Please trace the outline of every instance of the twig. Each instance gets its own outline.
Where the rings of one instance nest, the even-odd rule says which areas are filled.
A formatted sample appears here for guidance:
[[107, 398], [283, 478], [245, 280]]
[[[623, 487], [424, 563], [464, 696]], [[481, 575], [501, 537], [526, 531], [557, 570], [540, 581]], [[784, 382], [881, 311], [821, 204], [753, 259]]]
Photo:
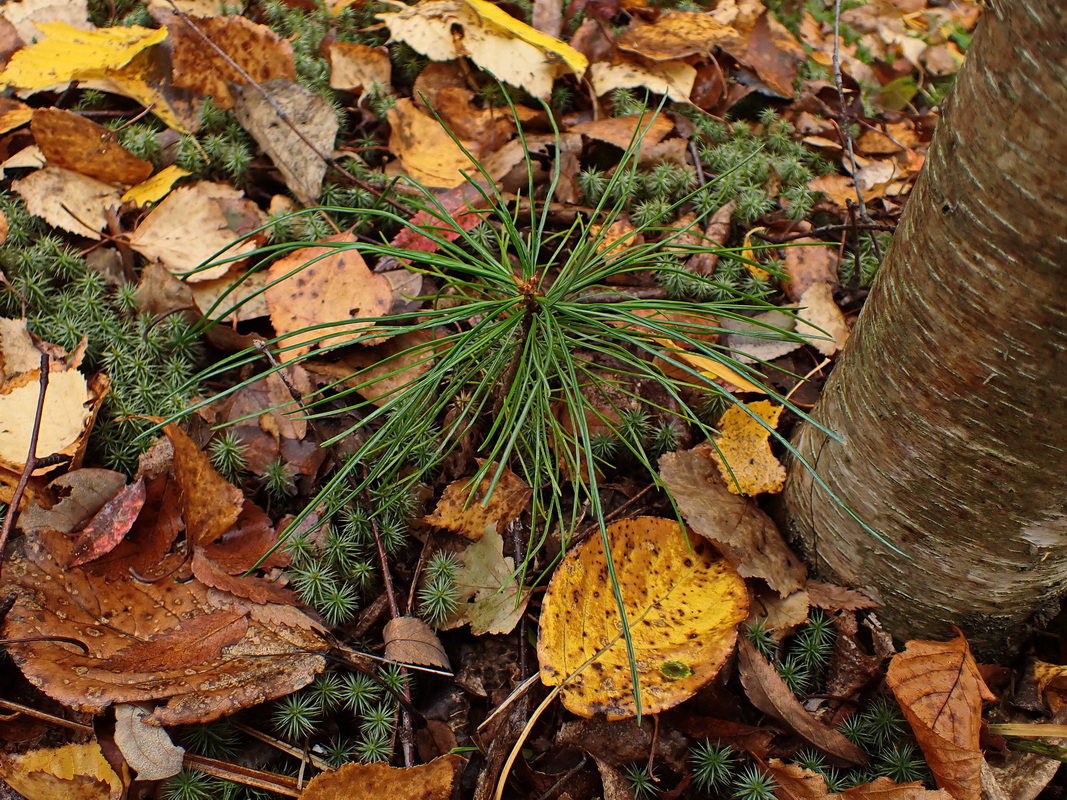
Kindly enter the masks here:
[[42, 352], [40, 360], [39, 396], [30, 437], [27, 459], [14, 492], [0, 532], [0, 569], [2, 569], [4, 550], [18, 514], [18, 509], [30, 479], [38, 463], [36, 452], [42, 421], [45, 398], [49, 377], [49, 355]]
[[758, 232], [754, 231], [753, 236], [775, 244], [783, 244], [803, 238], [813, 238], [832, 233], [839, 233], [843, 231], [862, 230], [869, 230], [879, 232], [892, 232], [896, 230], [896, 225], [872, 222], [871, 224], [858, 224], [860, 223], [827, 225], [805, 231], [778, 237], [770, 235], [767, 231]]
[[865, 199], [859, 184], [858, 171], [851, 138], [848, 127], [850, 116], [846, 106], [840, 62], [840, 28], [841, 0], [835, 0], [834, 31], [834, 44], [832, 60], [833, 65], [834, 81], [838, 94], [844, 126], [838, 126], [843, 138], [850, 163], [854, 186], [859, 204], [861, 216], [866, 224], [872, 224], [866, 210]]

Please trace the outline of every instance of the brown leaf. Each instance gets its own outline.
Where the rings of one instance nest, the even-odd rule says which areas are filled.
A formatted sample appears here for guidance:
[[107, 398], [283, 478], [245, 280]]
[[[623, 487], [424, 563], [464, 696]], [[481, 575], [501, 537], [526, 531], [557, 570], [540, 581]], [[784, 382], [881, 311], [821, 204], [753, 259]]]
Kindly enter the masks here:
[[675, 128], [673, 123], [667, 116], [632, 115], [623, 117], [608, 117], [571, 126], [570, 132], [579, 133], [594, 139], [612, 144], [624, 150], [636, 142], [639, 134], [644, 131], [644, 137], [639, 141], [642, 153], [663, 140]]
[[525, 482], [506, 467], [502, 469], [491, 497], [485, 497], [497, 473], [498, 465], [492, 464], [487, 475], [476, 487], [472, 487], [472, 479], [462, 479], [452, 482], [446, 487], [434, 512], [424, 518], [425, 522], [463, 536], [472, 541], [480, 540], [491, 523], [499, 530], [519, 516], [526, 509], [531, 497], [531, 489]]
[[503, 555], [503, 540], [494, 523], [490, 523], [479, 540], [469, 545], [460, 556], [460, 566], [455, 575], [459, 606], [456, 612], [439, 628], [448, 630], [470, 622], [473, 635], [511, 633], [525, 612], [529, 597], [529, 590], [524, 591], [516, 577], [514, 559]]
[[351, 91], [361, 90], [361, 97], [367, 95], [376, 84], [383, 92], [391, 94], [393, 90], [391, 83], [391, 65], [387, 48], [342, 42], [335, 42], [330, 44], [326, 55], [331, 67], [330, 80], [330, 88]]
[[661, 16], [655, 23], [632, 28], [621, 35], [617, 43], [620, 50], [631, 52], [653, 61], [673, 61], [696, 55], [710, 56], [716, 46], [728, 49], [730, 45], [737, 46], [741, 40], [738, 32], [728, 25], [723, 24], [710, 15], [702, 11], [669, 11]]
[[0, 774], [10, 786], [28, 800], [52, 800], [57, 797], [66, 800], [120, 800], [126, 795], [124, 782], [106, 760], [97, 742], [83, 744], [70, 744], [59, 748], [34, 750], [15, 755], [6, 754], [0, 758]]
[[181, 500], [188, 540], [195, 545], [206, 545], [215, 541], [236, 522], [241, 512], [244, 499], [242, 492], [219, 475], [204, 452], [176, 425], [168, 425], [163, 429], [174, 448], [174, 475], [181, 492]]
[[795, 763], [787, 764], [775, 758], [767, 761], [767, 770], [777, 784], [776, 797], [789, 798], [789, 800], [823, 800], [829, 796], [824, 776], [810, 769], [806, 769]]
[[326, 158], [331, 155], [339, 125], [334, 108], [324, 96], [314, 93], [291, 80], [275, 79], [260, 84], [260, 88], [246, 87], [238, 89], [235, 111], [238, 120], [269, 157], [281, 174], [286, 185], [303, 205], [312, 205], [319, 197], [327, 166]]
[[30, 506], [19, 517], [19, 528], [27, 533], [36, 533], [44, 531], [55, 531], [63, 533], [73, 533], [90, 520], [125, 484], [126, 478], [122, 473], [98, 468], [88, 468], [73, 471], [58, 477], [47, 486], [55, 504], [48, 508], [40, 505]]
[[146, 494], [144, 480], [138, 480], [123, 488], [100, 509], [81, 532], [72, 552], [72, 559], [68, 566], [73, 567], [87, 563], [113, 550], [122, 540], [129, 531], [144, 505]]
[[898, 784], [885, 777], [880, 777], [873, 782], [852, 788], [841, 794], [831, 796], [843, 800], [953, 800], [952, 796], [946, 790], [931, 790], [924, 787], [921, 782], [911, 782], [903, 784]]
[[784, 271], [790, 280], [783, 284], [789, 298], [794, 301], [798, 301], [808, 287], [817, 282], [837, 283], [839, 258], [838, 251], [809, 238], [803, 238], [792, 242], [790, 246], [785, 248]]
[[776, 797], [786, 800], [952, 800], [946, 791], [926, 789], [921, 782], [898, 784], [885, 777], [878, 778], [875, 782], [851, 788], [841, 793], [829, 794], [823, 776], [809, 769], [804, 769], [798, 764], [786, 764], [778, 759], [770, 759], [766, 765], [777, 784]]
[[[729, 237], [733, 210], [736, 206], [736, 201], [731, 200], [714, 213], [708, 222], [704, 232], [704, 237], [710, 244], [725, 245]], [[686, 263], [687, 268], [702, 276], [710, 278], [714, 274], [720, 254], [716, 252], [706, 252], [693, 254]]]
[[805, 585], [812, 606], [830, 611], [848, 610], [852, 611], [871, 608], [877, 608], [881, 605], [859, 591], [815, 580], [808, 580]]
[[834, 300], [830, 284], [825, 282], [816, 282], [809, 286], [798, 301], [798, 308], [795, 334], [804, 338], [824, 356], [831, 356], [840, 350], [848, 339], [850, 331], [843, 314]]
[[310, 781], [300, 796], [301, 800], [380, 800], [385, 797], [394, 800], [451, 800], [456, 771], [464, 762], [460, 756], [450, 754], [438, 758], [426, 764], [408, 768], [397, 768], [378, 763], [368, 764], [345, 764], [336, 770], [318, 775]]
[[293, 592], [274, 583], [254, 576], [233, 575], [224, 570], [213, 560], [206, 555], [203, 548], [197, 547], [192, 558], [192, 572], [197, 579], [205, 585], [233, 595], [237, 597], [249, 599], [257, 603], [269, 603], [298, 605], [300, 601]]
[[120, 190], [111, 185], [79, 173], [53, 166], [48, 166], [10, 184], [11, 188], [23, 198], [30, 213], [43, 219], [51, 225], [90, 239], [99, 240], [106, 223], [106, 210], [110, 207], [120, 207]]
[[277, 549], [259, 565], [260, 559], [278, 544], [278, 538], [270, 519], [263, 510], [249, 500], [244, 500], [239, 516], [234, 526], [229, 529], [217, 540], [205, 546], [205, 554], [230, 575], [242, 574], [258, 565], [264, 569], [289, 565], [289, 560], [284, 549]]
[[448, 670], [450, 667], [447, 655], [437, 636], [427, 623], [415, 617], [401, 616], [390, 620], [383, 629], [386, 657], [392, 661], [436, 667]]
[[792, 98], [794, 94], [794, 83], [798, 74], [799, 67], [806, 59], [805, 51], [789, 31], [765, 10], [758, 18], [748, 33], [747, 46], [743, 54], [731, 49], [728, 43], [723, 48], [737, 57], [741, 63], [753, 69], [772, 92], [782, 97]]
[[139, 704], [119, 704], [115, 710], [115, 741], [131, 769], [135, 771], [138, 781], [162, 780], [180, 773], [183, 763], [184, 749], [174, 744], [165, 729], [147, 724], [144, 719], [152, 709]]
[[979, 745], [982, 716], [982, 701], [995, 699], [982, 679], [965, 638], [961, 635], [948, 642], [910, 641], [904, 652], [894, 657], [887, 672], [886, 681], [904, 712], [940, 788], [947, 790], [957, 800], [977, 800], [981, 794], [980, 774], [983, 758]]
[[[278, 335], [295, 334], [285, 337], [279, 357], [285, 362], [306, 353], [327, 335], [326, 343], [332, 347], [357, 338], [373, 328], [373, 323], [358, 320], [383, 316], [389, 313], [393, 300], [390, 285], [383, 276], [371, 272], [359, 252], [351, 247], [319, 246], [300, 249], [274, 262], [269, 271], [272, 284], [265, 293], [271, 312], [271, 321]], [[341, 245], [355, 243], [355, 237], [350, 232], [327, 237], [322, 241]], [[335, 327], [327, 331], [298, 332], [305, 328], [339, 322], [350, 322], [343, 330]], [[365, 338], [363, 343], [374, 343]]]
[[806, 573], [803, 564], [789, 548], [771, 519], [758, 508], [751, 499], [731, 493], [724, 484], [708, 457], [700, 449], [666, 454], [659, 461], [661, 477], [671, 492], [688, 525], [696, 532], [714, 542], [743, 577], [760, 577], [783, 598], [802, 587]]
[[106, 183], [139, 184], [152, 174], [152, 164], [137, 157], [118, 143], [115, 132], [73, 112], [52, 108], [35, 110], [31, 126], [34, 137], [43, 154], [51, 164], [83, 174]]
[[[230, 84], [245, 85], [248, 80], [217, 52], [213, 44], [241, 68], [249, 78], [260, 84], [277, 78], [296, 79], [292, 45], [265, 25], [257, 24], [242, 15], [201, 18], [191, 17], [189, 22], [174, 14], [164, 14], [164, 21], [167, 28], [173, 66], [173, 85], [210, 96], [220, 108], [231, 109], [235, 106]], [[200, 35], [190, 22], [205, 35]]]
[[777, 719], [800, 736], [820, 749], [836, 757], [855, 764], [865, 764], [868, 760], [866, 754], [838, 731], [823, 724], [806, 711], [782, 679], [773, 665], [744, 637], [739, 637], [738, 654], [741, 679], [747, 696], [760, 711]]
[[208, 721], [292, 692], [308, 683], [325, 664], [319, 653], [326, 648], [312, 620], [287, 606], [243, 606], [234, 596], [208, 589], [196, 580], [180, 580], [177, 575], [154, 583], [142, 583], [127, 576], [113, 580], [95, 576], [80, 568], [64, 569], [72, 544], [59, 534], [23, 536], [4, 571], [3, 592], [18, 591], [20, 596], [6, 619], [4, 634], [9, 637], [64, 636], [84, 642], [88, 654], [67, 643], [47, 642], [8, 645], [13, 660], [33, 684], [58, 701], [84, 712], [99, 713], [112, 703], [166, 700], [151, 716], [152, 724], [169, 725]]

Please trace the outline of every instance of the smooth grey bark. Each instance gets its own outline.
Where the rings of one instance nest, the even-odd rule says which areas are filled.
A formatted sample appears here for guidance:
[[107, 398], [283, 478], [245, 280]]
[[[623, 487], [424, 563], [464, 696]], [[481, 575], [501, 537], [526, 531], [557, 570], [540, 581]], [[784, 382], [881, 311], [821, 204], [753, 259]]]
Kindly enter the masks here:
[[1067, 587], [1067, 131], [1067, 6], [1058, 0], [991, 0], [977, 31], [884, 264], [852, 336], [813, 414], [843, 440], [838, 442], [805, 423], [793, 443], [851, 510], [909, 556], [905, 558], [874, 539], [820, 488], [794, 460], [785, 492], [788, 525], [820, 576], [865, 589], [884, 605], [879, 617], [901, 638], [952, 636], [950, 625], [961, 626], [979, 653], [1010, 653], [1031, 624], [1047, 621]]

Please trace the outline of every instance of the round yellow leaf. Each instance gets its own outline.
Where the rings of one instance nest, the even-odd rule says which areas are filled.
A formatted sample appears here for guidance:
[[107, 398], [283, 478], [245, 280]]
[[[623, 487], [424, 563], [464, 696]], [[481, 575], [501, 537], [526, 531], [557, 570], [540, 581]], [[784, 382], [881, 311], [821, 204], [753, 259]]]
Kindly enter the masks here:
[[[686, 537], [681, 526], [673, 520], [641, 517], [609, 524], [607, 536], [629, 622], [637, 663], [643, 713], [657, 713], [685, 701], [716, 674], [735, 646], [737, 625], [747, 617], [748, 599], [744, 583], [736, 571], [716, 554], [711, 544], [696, 536]], [[637, 715], [630, 664], [601, 536], [593, 536], [569, 552], [558, 567], [545, 596], [537, 648], [542, 680], [546, 685], [565, 684], [561, 692], [565, 707], [584, 718], [603, 712], [611, 720]]]

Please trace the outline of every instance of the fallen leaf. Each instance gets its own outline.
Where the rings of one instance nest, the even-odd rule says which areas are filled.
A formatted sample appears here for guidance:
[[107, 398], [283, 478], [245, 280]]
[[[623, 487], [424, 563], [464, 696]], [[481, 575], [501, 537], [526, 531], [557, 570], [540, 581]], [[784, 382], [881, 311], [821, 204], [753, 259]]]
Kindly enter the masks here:
[[743, 577], [760, 577], [783, 598], [803, 587], [806, 571], [803, 562], [791, 551], [772, 520], [748, 498], [737, 495], [729, 490], [714, 466], [705, 448], [665, 454], [659, 459], [660, 477], [670, 491], [688, 526], [695, 532], [713, 542]]
[[0, 16], [12, 24], [22, 42], [29, 43], [42, 36], [42, 32], [36, 25], [40, 22], [63, 22], [81, 30], [92, 30], [94, 26], [89, 21], [89, 10], [87, 0], [11, 0], [0, 7]]
[[49, 498], [47, 505], [34, 505], [25, 509], [18, 519], [19, 528], [26, 533], [36, 533], [44, 531], [54, 531], [68, 534], [80, 529], [126, 484], [126, 475], [110, 470], [95, 468], [85, 468], [71, 471], [56, 478], [48, 484]]
[[212, 543], [233, 526], [240, 515], [244, 498], [242, 492], [219, 475], [204, 452], [176, 425], [167, 425], [163, 428], [174, 449], [173, 474], [180, 489], [183, 514], [186, 524], [187, 537], [192, 545], [205, 545]]
[[612, 144], [624, 150], [639, 142], [640, 146], [638, 158], [657, 144], [674, 129], [674, 123], [664, 115], [632, 115], [621, 117], [610, 117], [572, 125], [569, 131]]
[[[129, 237], [130, 246], [148, 259], [158, 261], [172, 273], [178, 275], [190, 274], [185, 280], [192, 282], [216, 279], [241, 263], [241, 257], [256, 249], [256, 241], [245, 236], [263, 224], [265, 217], [258, 207], [238, 190], [226, 184], [201, 181], [191, 185], [176, 189], [154, 208]], [[197, 268], [219, 261], [224, 261], [195, 272]]]
[[391, 65], [387, 48], [342, 42], [335, 42], [329, 45], [327, 55], [330, 65], [330, 87], [339, 90], [353, 91], [361, 90], [361, 98], [372, 91], [374, 87], [387, 94], [393, 94], [391, 79]]
[[732, 405], [723, 415], [718, 424], [720, 432], [709, 455], [717, 465], [730, 491], [736, 494], [754, 495], [765, 492], [778, 494], [784, 486], [785, 470], [771, 452], [769, 438], [779, 419], [783, 407], [774, 405], [769, 401], [755, 401], [751, 403]]
[[43, 219], [51, 225], [90, 239], [99, 240], [106, 225], [106, 212], [108, 208], [121, 206], [119, 191], [111, 185], [79, 173], [52, 166], [48, 166], [12, 183], [11, 188], [22, 196], [30, 213]]
[[727, 47], [727, 43], [737, 45], [740, 40], [738, 33], [731, 26], [723, 24], [710, 15], [702, 11], [668, 11], [651, 24], [641, 24], [624, 32], [617, 41], [618, 48], [654, 61], [665, 61], [678, 60], [695, 55], [711, 56], [716, 47]]
[[121, 198], [123, 203], [131, 203], [139, 207], [162, 200], [171, 190], [176, 181], [191, 174], [191, 173], [174, 165], [170, 165], [164, 168], [157, 174], [129, 189]]
[[97, 714], [115, 702], [167, 701], [148, 717], [150, 724], [166, 726], [208, 721], [295, 691], [308, 683], [325, 666], [320, 652], [327, 648], [314, 622], [291, 607], [244, 605], [237, 598], [176, 575], [148, 584], [127, 575], [109, 579], [89, 573], [88, 568], [66, 569], [72, 544], [61, 534], [37, 534], [21, 537], [3, 573], [3, 592], [18, 591], [19, 597], [6, 619], [3, 634], [8, 637], [61, 636], [83, 641], [88, 653], [68, 643], [40, 642], [7, 645], [9, 654], [32, 684], [54, 699], [80, 711]]
[[[390, 30], [391, 41], [402, 41], [434, 61], [447, 61], [466, 56], [499, 80], [523, 88], [536, 97], [548, 100], [554, 79], [568, 73], [583, 74], [588, 64], [586, 57], [561, 41], [548, 36], [512, 17], [486, 0], [423, 0], [412, 6], [391, 2], [399, 11], [377, 14]], [[454, 37], [453, 30], [462, 30], [462, 37]]]
[[166, 730], [160, 727], [147, 724], [144, 718], [152, 711], [147, 706], [123, 703], [115, 707], [115, 741], [127, 763], [136, 774], [139, 781], [163, 780], [178, 774], [182, 769], [185, 749], [174, 744]]
[[770, 92], [780, 97], [792, 99], [794, 95], [794, 86], [800, 67], [806, 60], [806, 53], [802, 46], [793, 36], [791, 32], [765, 9], [747, 32], [747, 41], [743, 53], [729, 42], [722, 44], [723, 48], [746, 66], [754, 70]]
[[[184, 18], [172, 13], [162, 15], [168, 32], [173, 69], [172, 85], [210, 96], [220, 109], [233, 109], [236, 101], [231, 87], [247, 85], [249, 79], [261, 85], [278, 78], [295, 81], [296, 75], [292, 44], [265, 25], [258, 24], [241, 15]], [[229, 59], [219, 54], [220, 49]]]
[[451, 800], [456, 772], [464, 762], [459, 755], [448, 754], [437, 758], [425, 764], [408, 768], [398, 768], [379, 763], [365, 764], [348, 763], [331, 772], [322, 773], [311, 780], [300, 796], [300, 800], [376, 800], [387, 797], [391, 800]]
[[312, 206], [320, 195], [328, 159], [332, 153], [339, 126], [337, 115], [329, 100], [288, 79], [274, 79], [253, 87], [237, 88], [235, 112], [238, 120], [269, 157], [281, 174], [286, 185], [302, 204]]
[[[462, 479], [452, 482], [445, 488], [434, 512], [423, 519], [427, 523], [460, 535], [472, 541], [479, 541], [492, 525], [499, 531], [527, 509], [533, 492], [527, 484], [507, 467], [498, 470], [498, 465], [492, 464], [486, 476], [474, 487], [472, 479]], [[496, 483], [491, 495], [487, 494], [494, 482]]]
[[981, 767], [984, 760], [979, 744], [982, 721], [982, 701], [996, 699], [982, 679], [965, 638], [961, 635], [948, 642], [908, 641], [905, 651], [896, 655], [890, 663], [886, 676], [886, 682], [903, 710], [939, 787], [948, 791], [955, 800], [977, 800], [981, 795]]
[[383, 629], [383, 636], [386, 658], [394, 662], [435, 667], [450, 670], [449, 660], [439, 639], [433, 629], [423, 620], [409, 616], [398, 616], [387, 622]]
[[[681, 703], [717, 674], [732, 651], [737, 637], [737, 625], [747, 617], [748, 599], [742, 579], [728, 563], [716, 557], [709, 543], [688, 536], [673, 520], [643, 517], [610, 523], [606, 533], [634, 645], [644, 713], [654, 714]], [[542, 682], [550, 686], [563, 684], [561, 698], [567, 710], [584, 717], [604, 712], [610, 720], [637, 715], [628, 652], [620, 630], [619, 613], [609, 577], [603, 538], [594, 535], [567, 553], [556, 570], [544, 598], [537, 649]]]
[[73, 567], [87, 563], [113, 550], [131, 529], [144, 504], [146, 497], [145, 486], [143, 480], [136, 480], [128, 486], [122, 488], [99, 510], [81, 531], [72, 551], [72, 559], [68, 566]]
[[785, 250], [783, 270], [788, 277], [788, 281], [783, 281], [783, 287], [791, 300], [797, 301], [812, 284], [820, 282], [837, 283], [839, 258], [838, 249], [827, 246], [814, 239], [805, 237], [792, 242]]
[[138, 158], [119, 144], [115, 132], [72, 112], [54, 108], [45, 108], [34, 111], [31, 129], [36, 142], [47, 159], [52, 165], [71, 170], [107, 183], [137, 184], [147, 179], [152, 171], [151, 163]]
[[808, 620], [810, 605], [807, 592], [802, 589], [783, 597], [771, 588], [758, 584], [754, 585], [749, 585], [751, 595], [750, 614], [745, 624], [749, 626], [759, 626], [768, 631], [776, 642], [780, 642]]
[[523, 589], [516, 577], [514, 558], [503, 556], [503, 540], [495, 524], [488, 524], [482, 537], [465, 549], [459, 556], [460, 566], [455, 575], [459, 605], [457, 610], [440, 628], [451, 629], [469, 623], [473, 635], [511, 633], [524, 614], [529, 598], [529, 591]]
[[849, 328], [843, 314], [835, 302], [830, 284], [825, 282], [817, 282], [808, 287], [798, 302], [799, 309], [797, 313], [796, 334], [808, 340], [810, 344], [824, 356], [831, 356], [843, 347], [849, 336]]
[[400, 98], [388, 112], [390, 131], [389, 148], [397, 157], [406, 174], [414, 180], [429, 186], [450, 189], [468, 182], [463, 172], [477, 175], [477, 170], [464, 149], [473, 154], [478, 148], [471, 141], [456, 143], [439, 121], [421, 112], [410, 99]]
[[808, 580], [805, 585], [812, 606], [834, 612], [844, 610], [852, 611], [880, 607], [875, 601], [858, 591], [815, 580]]
[[[439, 239], [450, 243], [460, 237], [462, 231], [470, 231], [484, 219], [484, 214], [480, 212], [488, 207], [488, 202], [477, 184], [466, 182], [436, 197], [433, 205], [416, 213], [390, 243], [395, 248], [431, 253], [437, 252], [440, 246]], [[433, 233], [432, 239], [427, 233]]]
[[30, 372], [40, 367], [41, 350], [36, 347], [27, 327], [26, 318], [15, 319], [0, 317], [0, 383], [5, 383], [12, 378], [22, 373]]
[[1067, 706], [1067, 667], [1037, 660], [1033, 660], [1033, 672], [1038, 694], [1045, 702], [1054, 714]]
[[9, 785], [27, 800], [105, 800], [122, 800], [126, 792], [125, 783], [109, 764], [97, 742], [83, 744], [70, 744], [59, 748], [31, 750], [20, 754], [5, 754], [0, 757], [0, 774]]
[[843, 800], [953, 800], [952, 796], [947, 791], [926, 789], [921, 782], [910, 782], [902, 784], [898, 784], [885, 777], [880, 777], [873, 782], [861, 785], [847, 790], [839, 795], [832, 795], [831, 798]]
[[773, 665], [744, 637], [738, 639], [738, 661], [741, 680], [747, 696], [760, 711], [776, 719], [807, 741], [829, 754], [854, 764], [865, 764], [869, 760], [865, 752], [847, 739], [838, 731], [823, 724], [805, 709], [782, 679]]
[[732, 358], [743, 364], [766, 363], [789, 353], [803, 346], [801, 342], [786, 337], [794, 331], [796, 321], [794, 317], [780, 310], [775, 309], [741, 319], [724, 319], [721, 325], [731, 331], [726, 335], [724, 343]]
[[[321, 246], [302, 248], [274, 262], [269, 269], [270, 285], [264, 294], [271, 313], [271, 322], [279, 336], [284, 336], [279, 357], [282, 361], [292, 361], [321, 343], [332, 348], [358, 340], [364, 343], [381, 342], [366, 336], [375, 326], [369, 319], [389, 314], [392, 303], [391, 287], [385, 278], [370, 271], [359, 252], [351, 246], [357, 240], [350, 232], [324, 238]], [[308, 329], [337, 323], [349, 323], [342, 328]]]
[[596, 95], [601, 96], [617, 88], [645, 88], [654, 93], [667, 95], [671, 100], [682, 103], [688, 102], [698, 73], [695, 68], [686, 63], [678, 61], [661, 62], [645, 65], [622, 58], [613, 63], [597, 62], [589, 68], [589, 80]]
[[0, 83], [25, 91], [36, 92], [85, 78], [105, 70], [122, 68], [143, 50], [164, 40], [167, 36], [167, 29], [152, 29], [136, 26], [121, 26], [91, 30], [79, 30], [63, 21], [36, 23], [42, 34], [40, 39], [16, 52], [0, 74]]
[[191, 287], [195, 305], [206, 318], [228, 323], [236, 323], [269, 316], [270, 312], [264, 291], [271, 281], [266, 271], [246, 272], [231, 270], [219, 279], [192, 282]]
[[768, 771], [777, 783], [776, 796], [793, 800], [951, 800], [951, 796], [943, 790], [928, 790], [920, 781], [898, 784], [883, 776], [874, 782], [853, 787], [841, 793], [828, 793], [824, 776], [797, 764], [786, 764], [778, 759], [770, 759], [767, 763]]
[[12, 98], [0, 98], [0, 133], [6, 133], [31, 121], [34, 113], [34, 109]]

